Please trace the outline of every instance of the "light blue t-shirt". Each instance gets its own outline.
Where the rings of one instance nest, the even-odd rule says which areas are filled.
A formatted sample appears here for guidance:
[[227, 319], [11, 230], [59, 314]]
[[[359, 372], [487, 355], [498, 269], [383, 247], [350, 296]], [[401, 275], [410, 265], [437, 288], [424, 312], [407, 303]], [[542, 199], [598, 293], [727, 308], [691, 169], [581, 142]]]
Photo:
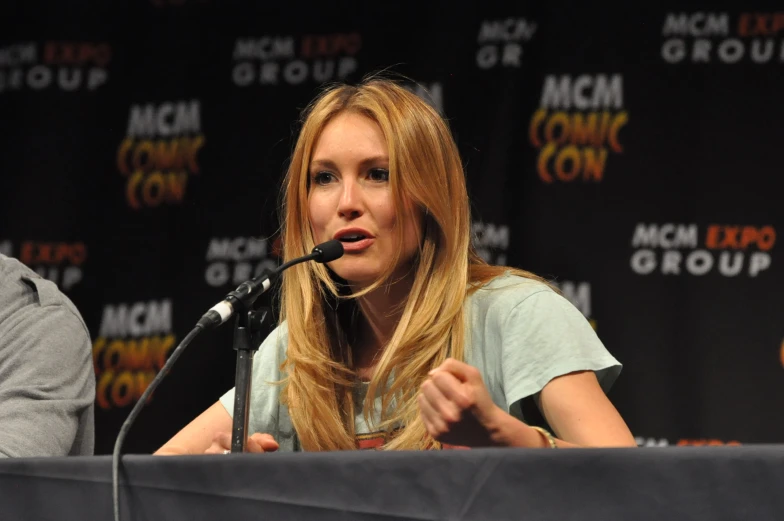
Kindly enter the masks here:
[[[620, 372], [621, 366], [600, 341], [586, 318], [567, 300], [540, 282], [507, 274], [494, 279], [466, 298], [466, 332], [465, 361], [479, 370], [495, 404], [521, 419], [520, 400], [538, 393], [553, 378], [575, 371], [594, 370], [602, 389], [607, 392]], [[271, 434], [278, 442], [282, 451], [298, 450], [295, 433], [286, 407], [280, 403], [281, 386], [273, 383], [282, 379], [280, 368], [285, 359], [287, 343], [287, 325], [284, 321], [265, 339], [254, 359], [248, 434], [258, 432]], [[355, 426], [359, 448], [378, 447], [383, 435], [375, 432], [366, 424], [361, 409], [367, 384], [359, 383], [354, 394], [357, 412]], [[220, 400], [231, 416], [233, 411], [234, 389], [222, 396]], [[380, 398], [376, 398], [376, 418], [380, 405]]]

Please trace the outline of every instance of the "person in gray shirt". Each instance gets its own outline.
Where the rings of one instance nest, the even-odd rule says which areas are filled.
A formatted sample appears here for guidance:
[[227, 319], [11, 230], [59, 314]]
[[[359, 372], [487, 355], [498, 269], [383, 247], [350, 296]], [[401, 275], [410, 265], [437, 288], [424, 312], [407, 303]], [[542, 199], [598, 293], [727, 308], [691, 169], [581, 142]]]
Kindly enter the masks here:
[[94, 420], [95, 376], [92, 361], [92, 350], [89, 332], [78, 310], [53, 282], [46, 280], [17, 260], [0, 254], [0, 457], [24, 457], [92, 455], [94, 450]]

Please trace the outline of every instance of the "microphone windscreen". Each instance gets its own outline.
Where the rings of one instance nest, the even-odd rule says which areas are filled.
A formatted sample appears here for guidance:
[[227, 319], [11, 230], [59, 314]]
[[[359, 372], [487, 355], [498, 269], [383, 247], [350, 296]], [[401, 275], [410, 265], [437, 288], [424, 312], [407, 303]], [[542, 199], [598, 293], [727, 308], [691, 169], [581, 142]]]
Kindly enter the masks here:
[[344, 254], [344, 249], [342, 243], [338, 240], [329, 240], [314, 247], [313, 252], [319, 255], [312, 260], [321, 263], [325, 263], [330, 262], [339, 258]]

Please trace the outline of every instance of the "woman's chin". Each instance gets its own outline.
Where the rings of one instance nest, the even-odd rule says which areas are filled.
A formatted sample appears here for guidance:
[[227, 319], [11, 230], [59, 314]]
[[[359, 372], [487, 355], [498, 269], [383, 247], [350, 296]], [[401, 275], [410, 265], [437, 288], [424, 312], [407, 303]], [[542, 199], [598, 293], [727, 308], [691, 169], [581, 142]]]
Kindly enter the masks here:
[[356, 275], [345, 279], [348, 285], [357, 289], [360, 289], [371, 285], [378, 280], [378, 276], [368, 276]]
[[342, 279], [348, 284], [352, 286], [358, 286], [362, 287], [367, 286], [377, 281], [380, 277], [381, 273], [375, 271], [361, 270], [347, 270], [349, 269], [337, 270], [333, 269], [336, 275]]

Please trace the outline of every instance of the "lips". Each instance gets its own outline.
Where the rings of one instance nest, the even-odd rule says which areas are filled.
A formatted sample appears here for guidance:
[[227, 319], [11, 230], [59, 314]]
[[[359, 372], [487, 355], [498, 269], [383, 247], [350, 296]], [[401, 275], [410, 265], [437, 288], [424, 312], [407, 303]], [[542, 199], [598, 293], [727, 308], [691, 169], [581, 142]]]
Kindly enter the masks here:
[[357, 252], [367, 249], [374, 242], [375, 238], [369, 231], [359, 228], [348, 228], [339, 231], [334, 235], [334, 239], [340, 240], [346, 253]]

